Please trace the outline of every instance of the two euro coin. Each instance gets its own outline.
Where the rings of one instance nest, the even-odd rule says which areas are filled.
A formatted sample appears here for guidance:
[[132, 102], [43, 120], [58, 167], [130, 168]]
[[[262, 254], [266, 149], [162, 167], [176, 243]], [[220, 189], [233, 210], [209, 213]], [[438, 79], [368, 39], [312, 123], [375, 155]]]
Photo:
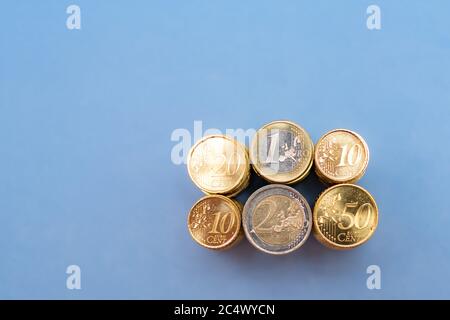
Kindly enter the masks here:
[[243, 227], [247, 238], [254, 247], [266, 253], [277, 255], [289, 253], [301, 247], [305, 242], [309, 236], [312, 226], [312, 217], [311, 210], [306, 200], [297, 190], [285, 185], [274, 184], [260, 188], [251, 195], [244, 206], [242, 220], [243, 218]]

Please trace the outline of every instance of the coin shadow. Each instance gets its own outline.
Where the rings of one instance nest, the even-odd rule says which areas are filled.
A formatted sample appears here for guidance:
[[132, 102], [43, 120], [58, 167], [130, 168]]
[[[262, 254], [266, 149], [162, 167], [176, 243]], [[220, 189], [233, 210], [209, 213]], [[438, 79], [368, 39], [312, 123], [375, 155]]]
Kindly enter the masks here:
[[[363, 251], [358, 250], [340, 251], [328, 248], [318, 242], [312, 234], [302, 247], [294, 252], [284, 255], [271, 255], [260, 251], [253, 247], [245, 238], [233, 248], [218, 254], [219, 258], [237, 265], [243, 274], [251, 274], [252, 277], [264, 274], [269, 270], [287, 275], [297, 271], [308, 272], [308, 275], [314, 277], [325, 274], [333, 274], [337, 270], [344, 270], [346, 265], [350, 262], [356, 261], [363, 255]], [[328, 266], [334, 266], [331, 272]]]
[[[226, 259], [236, 259], [243, 268], [255, 269], [266, 269], [269, 267], [275, 267], [285, 266], [289, 264], [314, 265], [325, 263], [330, 263], [337, 258], [343, 263], [347, 260], [341, 253], [326, 247], [319, 243], [311, 233], [310, 237], [300, 249], [290, 254], [278, 256], [267, 254], [255, 249], [245, 238], [233, 248], [225, 253]], [[314, 204], [321, 192], [325, 190], [327, 186], [323, 184], [314, 172], [311, 172], [304, 180], [292, 186], [303, 195], [310, 205], [311, 209], [313, 209]], [[244, 204], [250, 195], [258, 189], [268, 184], [266, 181], [253, 172], [249, 185], [237, 198], [240, 202]]]
[[[312, 210], [315, 201], [321, 192], [326, 189], [326, 185], [322, 183], [314, 172], [311, 172], [305, 179], [298, 183], [291, 186], [295, 189], [301, 193], [305, 197], [309, 204]], [[240, 203], [244, 204], [253, 192], [264, 186], [270, 184], [254, 172], [252, 172], [251, 175], [250, 182], [247, 188], [240, 193], [236, 198]]]
[[260, 251], [255, 248], [245, 239], [244, 239], [232, 249], [221, 253], [221, 257], [229, 261], [235, 261], [245, 273], [247, 271], [251, 272], [269, 270], [286, 270], [299, 268], [313, 270], [317, 270], [324, 266], [333, 265], [337, 267], [341, 264], [345, 264], [354, 255], [353, 252], [339, 252], [326, 247], [320, 244], [312, 234], [302, 247], [294, 252], [284, 255], [271, 255]]
[[236, 198], [237, 200], [243, 204], [245, 204], [245, 203], [252, 193], [256, 191], [258, 189], [268, 184], [268, 182], [266, 181], [258, 175], [253, 171], [252, 170], [249, 184], [246, 189], [243, 190]]

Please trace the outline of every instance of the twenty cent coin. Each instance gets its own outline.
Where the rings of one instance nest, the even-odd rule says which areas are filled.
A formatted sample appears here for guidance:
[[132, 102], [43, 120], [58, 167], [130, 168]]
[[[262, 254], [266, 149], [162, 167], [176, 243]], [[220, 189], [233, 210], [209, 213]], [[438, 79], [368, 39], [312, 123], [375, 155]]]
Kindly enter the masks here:
[[305, 178], [311, 169], [313, 162], [313, 152], [314, 146], [310, 137], [306, 131], [298, 125], [289, 121], [276, 121], [265, 125], [257, 132], [250, 146], [250, 156], [251, 162], [256, 173], [268, 181], [274, 183], [292, 184]]
[[212, 195], [201, 198], [191, 209], [188, 218], [188, 229], [193, 239], [199, 244], [204, 247], [211, 249], [219, 250], [228, 248], [235, 244], [242, 238], [241, 219], [241, 214], [242, 206], [236, 201], [220, 195]]
[[315, 147], [315, 170], [317, 174], [324, 182], [332, 184], [335, 183], [353, 183], [360, 179], [364, 174], [368, 164], [369, 158], [369, 150], [367, 144], [361, 136], [352, 131], [344, 129], [337, 129], [329, 132], [320, 138]]
[[241, 191], [248, 185], [250, 174], [250, 164], [247, 150], [244, 145], [232, 138], [224, 135], [211, 135], [205, 137], [199, 141], [192, 147], [188, 156], [187, 165], [189, 174], [192, 180], [201, 190], [207, 194], [222, 194], [230, 196], [235, 195]]
[[366, 190], [359, 186], [351, 184], [339, 184], [329, 188], [322, 193], [316, 202], [313, 213], [314, 225], [314, 233], [316, 237], [322, 244], [335, 249], [350, 249], [358, 246], [366, 242], [373, 235], [378, 223], [378, 209], [374, 199]]
[[243, 221], [243, 227], [247, 238], [257, 249], [270, 254], [285, 254], [293, 251], [301, 247], [308, 237], [312, 227], [312, 217], [311, 210], [305, 198], [296, 190], [288, 186], [274, 184], [260, 188], [251, 195], [245, 204], [242, 217]]

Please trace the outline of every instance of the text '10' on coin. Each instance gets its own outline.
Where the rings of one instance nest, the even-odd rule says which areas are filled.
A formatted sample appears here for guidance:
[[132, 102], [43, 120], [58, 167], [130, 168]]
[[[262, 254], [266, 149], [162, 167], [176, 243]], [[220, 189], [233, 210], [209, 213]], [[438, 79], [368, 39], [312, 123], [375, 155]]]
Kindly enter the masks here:
[[288, 253], [300, 248], [309, 236], [312, 226], [312, 216], [310, 207], [305, 199], [297, 190], [285, 185], [272, 184], [261, 188], [256, 191], [250, 196], [245, 205], [242, 216], [243, 222], [243, 227], [247, 238], [256, 248], [266, 253], [279, 255]]
[[209, 249], [221, 250], [229, 248], [241, 240], [243, 235], [241, 227], [241, 219], [242, 205], [236, 201], [221, 195], [210, 195], [202, 198], [194, 205], [190, 211], [188, 218], [188, 229], [193, 239], [200, 245]]
[[360, 179], [364, 174], [368, 164], [369, 158], [369, 150], [367, 144], [361, 136], [352, 131], [344, 129], [337, 129], [329, 132], [322, 136], [317, 143], [315, 149], [315, 170], [317, 175], [323, 182], [331, 184], [338, 183], [353, 183]]
[[351, 184], [338, 184], [327, 189], [321, 194], [316, 202], [313, 213], [314, 225], [314, 233], [317, 239], [323, 244], [334, 249], [350, 249], [358, 246], [368, 241], [376, 229], [378, 222], [378, 209], [375, 200], [366, 190], [359, 186]]
[[301, 126], [289, 121], [275, 121], [263, 126], [258, 130], [250, 146], [250, 159], [253, 167], [257, 174], [272, 183], [292, 184], [302, 180], [308, 175], [313, 163], [313, 153], [314, 145], [308, 133]]
[[188, 156], [187, 165], [189, 174], [193, 182], [206, 194], [221, 194], [229, 196], [233, 196], [237, 194], [247, 187], [250, 177], [250, 163], [247, 150], [245, 146], [234, 139], [224, 135], [211, 135], [205, 137], [196, 143], [191, 149]]

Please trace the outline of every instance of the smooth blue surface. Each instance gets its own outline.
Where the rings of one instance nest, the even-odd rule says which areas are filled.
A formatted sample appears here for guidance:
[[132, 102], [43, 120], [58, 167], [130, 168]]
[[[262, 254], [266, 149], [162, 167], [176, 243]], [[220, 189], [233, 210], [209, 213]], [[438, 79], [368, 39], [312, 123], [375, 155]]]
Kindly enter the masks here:
[[[450, 1], [79, 1], [54, 1], [7, 1], [1, 3], [0, 32], [0, 298], [246, 298], [340, 298], [450, 298], [449, 166], [450, 110]], [[323, 247], [312, 237], [301, 250], [285, 257], [273, 257], [255, 251], [246, 240], [229, 252], [210, 252], [192, 242], [186, 228], [187, 211], [202, 194], [190, 181], [185, 167], [172, 164], [170, 154], [176, 143], [169, 138], [175, 128], [193, 129], [193, 120], [202, 120], [205, 128], [256, 128], [274, 119], [289, 119], [304, 125], [315, 141], [329, 129], [340, 127], [356, 130], [367, 139], [372, 154], [366, 176], [359, 183], [375, 195], [380, 211], [380, 225], [375, 235], [364, 247], [348, 252], [336, 252]], [[366, 7], [375, 2], [382, 10], [382, 30], [370, 32], [366, 27]], [[82, 290], [66, 290], [66, 266], [74, 264], [82, 267]], [[66, 29], [66, 7], [73, 2], [81, 7], [82, 30]], [[382, 271], [382, 290], [366, 289], [366, 266], [378, 264]], [[322, 189], [313, 176], [295, 187], [312, 200]], [[255, 182], [249, 192], [262, 183]], [[238, 198], [244, 202], [248, 192]]]

